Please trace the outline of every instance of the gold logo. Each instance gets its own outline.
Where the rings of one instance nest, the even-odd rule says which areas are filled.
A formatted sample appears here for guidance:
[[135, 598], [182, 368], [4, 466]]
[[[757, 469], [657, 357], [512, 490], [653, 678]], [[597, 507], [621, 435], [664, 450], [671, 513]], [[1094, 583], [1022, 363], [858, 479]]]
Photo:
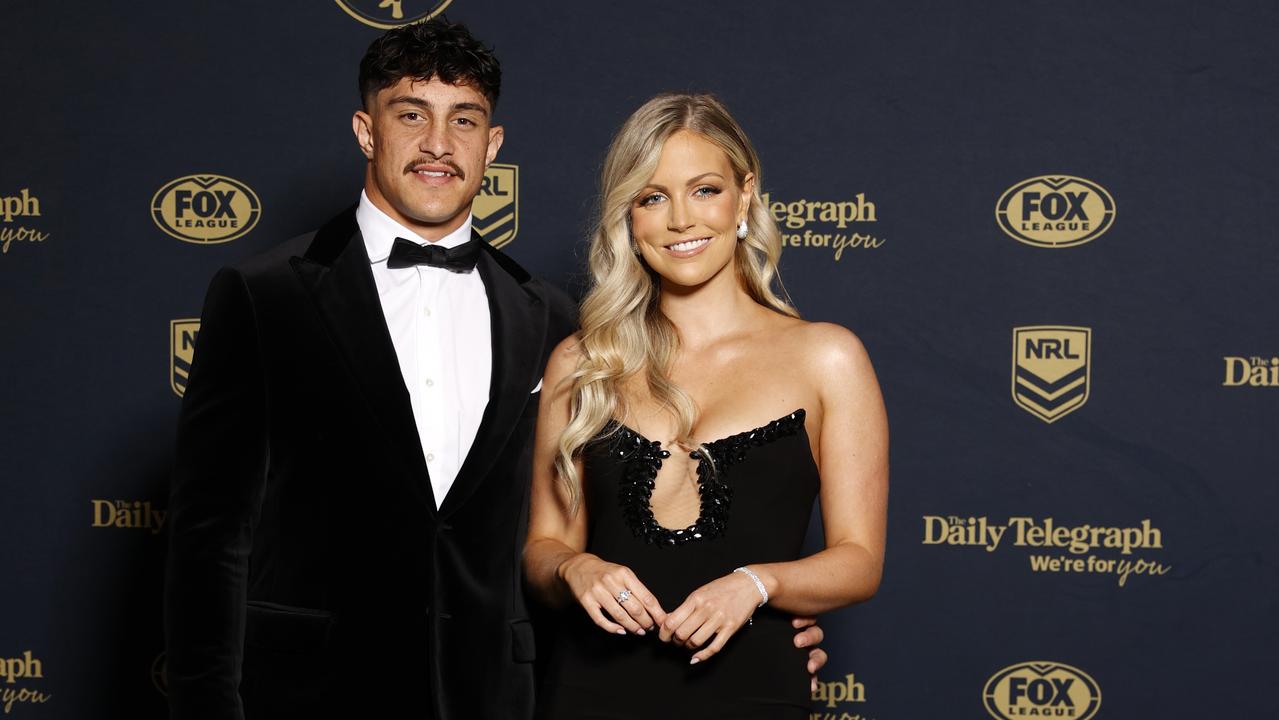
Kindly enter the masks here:
[[0, 658], [0, 707], [6, 715], [12, 712], [14, 705], [19, 703], [42, 704], [48, 702], [52, 695], [25, 687], [10, 687], [24, 681], [44, 679], [42, 662], [27, 649], [20, 657]]
[[1093, 241], [1113, 225], [1116, 209], [1114, 200], [1104, 188], [1086, 179], [1070, 176], [1040, 176], [1021, 181], [1010, 188], [999, 199], [996, 209], [996, 216], [1000, 226], [1007, 234], [1020, 242], [1038, 247], [1059, 248], [1072, 247]]
[[479, 193], [473, 203], [473, 229], [491, 245], [500, 248], [510, 243], [515, 237], [518, 230], [518, 165], [492, 163], [486, 170]]
[[19, 195], [0, 197], [0, 235], [0, 254], [7, 254], [13, 242], [38, 243], [43, 242], [49, 238], [49, 233], [21, 225], [11, 228], [11, 224], [15, 218], [25, 219], [41, 217], [40, 203], [38, 198], [31, 195], [28, 188], [21, 188]]
[[[882, 246], [887, 239], [872, 234], [875, 226], [865, 223], [877, 223], [877, 206], [860, 191], [846, 200], [834, 201], [799, 199], [790, 201], [774, 200], [769, 192], [760, 196], [763, 203], [781, 229], [782, 248], [821, 248], [831, 253], [832, 260], [839, 262], [846, 250], [873, 250]], [[865, 227], [866, 232], [858, 232]]]
[[433, 17], [441, 12], [451, 4], [452, 0], [336, 0], [338, 6], [350, 16], [367, 25], [382, 29], [390, 29]]
[[866, 701], [866, 690], [864, 684], [856, 680], [854, 673], [847, 673], [844, 678], [838, 680], [824, 681], [818, 680], [811, 692], [811, 699], [814, 703], [821, 702], [825, 703], [827, 708], [835, 708], [837, 704], [848, 703], [861, 703]]
[[170, 336], [171, 342], [171, 386], [174, 392], [180, 397], [184, 395], [192, 363], [196, 341], [200, 327], [200, 318], [188, 318], [174, 320], [170, 322], [171, 330]]
[[[991, 553], [1010, 547], [1030, 549], [1032, 553], [1027, 557], [1029, 570], [1036, 573], [1113, 575], [1119, 587], [1124, 587], [1131, 577], [1160, 577], [1170, 574], [1172, 566], [1151, 558], [1150, 554], [1164, 549], [1162, 531], [1147, 518], [1134, 525], [1125, 526], [1085, 524], [1079, 525], [1063, 524], [1051, 517], [1011, 516], [1002, 524], [986, 516], [924, 515], [923, 545], [978, 549]], [[1117, 551], [1119, 557], [1104, 557], [1109, 551]]]
[[1038, 661], [1020, 663], [1004, 668], [991, 677], [983, 691], [985, 707], [990, 714], [999, 720], [1023, 720], [1028, 717], [1048, 717], [1072, 720], [1088, 720], [1096, 715], [1101, 705], [1101, 692], [1096, 682], [1080, 669], [1060, 663]]
[[1014, 328], [1013, 343], [1012, 396], [1017, 405], [1048, 423], [1052, 423], [1084, 405], [1088, 398], [1090, 386], [1091, 332], [1090, 328], [1063, 326], [1029, 326]]
[[1253, 387], [1279, 387], [1279, 357], [1268, 358], [1257, 356], [1246, 357], [1238, 356], [1225, 356], [1225, 377], [1222, 385], [1226, 387], [1235, 387], [1247, 385]]
[[205, 174], [180, 177], [166, 184], [153, 196], [151, 207], [153, 220], [162, 231], [182, 241], [197, 244], [214, 244], [228, 242], [247, 234], [258, 222], [261, 212], [259, 197], [246, 185], [231, 178], [219, 175]]
[[154, 507], [151, 501], [136, 501], [92, 499], [93, 515], [92, 527], [99, 528], [146, 529], [152, 534], [157, 534], [162, 531], [167, 511]]
[[162, 651], [154, 660], [151, 669], [151, 675], [153, 683], [156, 688], [162, 695], [167, 696], [167, 658], [166, 653]]

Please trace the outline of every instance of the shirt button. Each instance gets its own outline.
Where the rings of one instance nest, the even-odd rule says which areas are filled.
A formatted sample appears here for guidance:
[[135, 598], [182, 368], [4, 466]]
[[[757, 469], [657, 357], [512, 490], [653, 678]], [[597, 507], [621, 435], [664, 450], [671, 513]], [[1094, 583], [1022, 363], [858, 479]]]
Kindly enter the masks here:
[[435, 457], [432, 453], [428, 453], [425, 458], [427, 462], [433, 462], [435, 458]]
[[429, 317], [432, 313], [430, 308], [428, 307], [424, 309], [424, 314]]
[[425, 385], [428, 387], [433, 387], [434, 383], [433, 380], [429, 378], [425, 380]]

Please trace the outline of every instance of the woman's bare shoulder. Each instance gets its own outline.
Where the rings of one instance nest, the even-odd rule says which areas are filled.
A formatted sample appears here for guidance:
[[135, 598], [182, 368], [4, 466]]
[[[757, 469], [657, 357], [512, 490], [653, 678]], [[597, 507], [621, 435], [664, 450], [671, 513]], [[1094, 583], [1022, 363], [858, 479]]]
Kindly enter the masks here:
[[844, 373], [864, 371], [870, 369], [870, 361], [863, 343], [854, 332], [839, 324], [827, 322], [814, 322], [792, 319], [781, 327], [779, 340], [796, 355], [795, 359], [800, 360], [802, 365], [813, 372], [823, 374], [834, 372]]

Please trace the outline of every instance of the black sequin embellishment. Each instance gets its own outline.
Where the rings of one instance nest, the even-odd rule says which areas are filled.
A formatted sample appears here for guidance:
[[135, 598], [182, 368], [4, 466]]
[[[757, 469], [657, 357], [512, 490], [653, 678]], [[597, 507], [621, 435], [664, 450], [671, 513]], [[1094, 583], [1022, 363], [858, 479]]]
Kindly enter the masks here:
[[654, 517], [650, 503], [656, 477], [664, 459], [671, 457], [669, 451], [662, 449], [661, 443], [649, 440], [623, 424], [612, 421], [601, 434], [601, 438], [612, 436], [611, 452], [625, 465], [619, 489], [619, 501], [628, 524], [635, 536], [659, 547], [678, 546], [692, 541], [713, 539], [724, 534], [728, 521], [732, 498], [732, 488], [726, 481], [728, 470], [745, 458], [748, 450], [797, 433], [804, 423], [805, 409], [799, 409], [764, 426], [705, 444], [713, 460], [713, 465], [698, 451], [690, 452], [690, 458], [698, 461], [697, 468], [700, 509], [698, 520], [688, 527], [674, 530], [661, 526]]

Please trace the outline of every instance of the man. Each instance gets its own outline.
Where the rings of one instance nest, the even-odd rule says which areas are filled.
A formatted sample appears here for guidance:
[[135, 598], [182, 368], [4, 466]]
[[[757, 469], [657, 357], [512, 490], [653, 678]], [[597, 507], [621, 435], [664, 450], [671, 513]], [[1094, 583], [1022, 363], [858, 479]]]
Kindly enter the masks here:
[[[170, 548], [166, 595], [169, 694], [173, 718], [309, 717], [526, 718], [532, 714], [533, 633], [521, 589], [520, 566], [528, 503], [530, 448], [544, 364], [551, 349], [574, 329], [572, 303], [471, 232], [470, 206], [504, 136], [491, 120], [501, 86], [497, 59], [462, 26], [438, 19], [390, 31], [371, 45], [359, 68], [363, 109], [353, 117], [354, 134], [368, 162], [361, 201], [318, 230], [217, 274], [211, 285], [179, 424], [177, 461], [169, 514]], [[815, 628], [800, 637], [815, 645], [821, 633]]]

